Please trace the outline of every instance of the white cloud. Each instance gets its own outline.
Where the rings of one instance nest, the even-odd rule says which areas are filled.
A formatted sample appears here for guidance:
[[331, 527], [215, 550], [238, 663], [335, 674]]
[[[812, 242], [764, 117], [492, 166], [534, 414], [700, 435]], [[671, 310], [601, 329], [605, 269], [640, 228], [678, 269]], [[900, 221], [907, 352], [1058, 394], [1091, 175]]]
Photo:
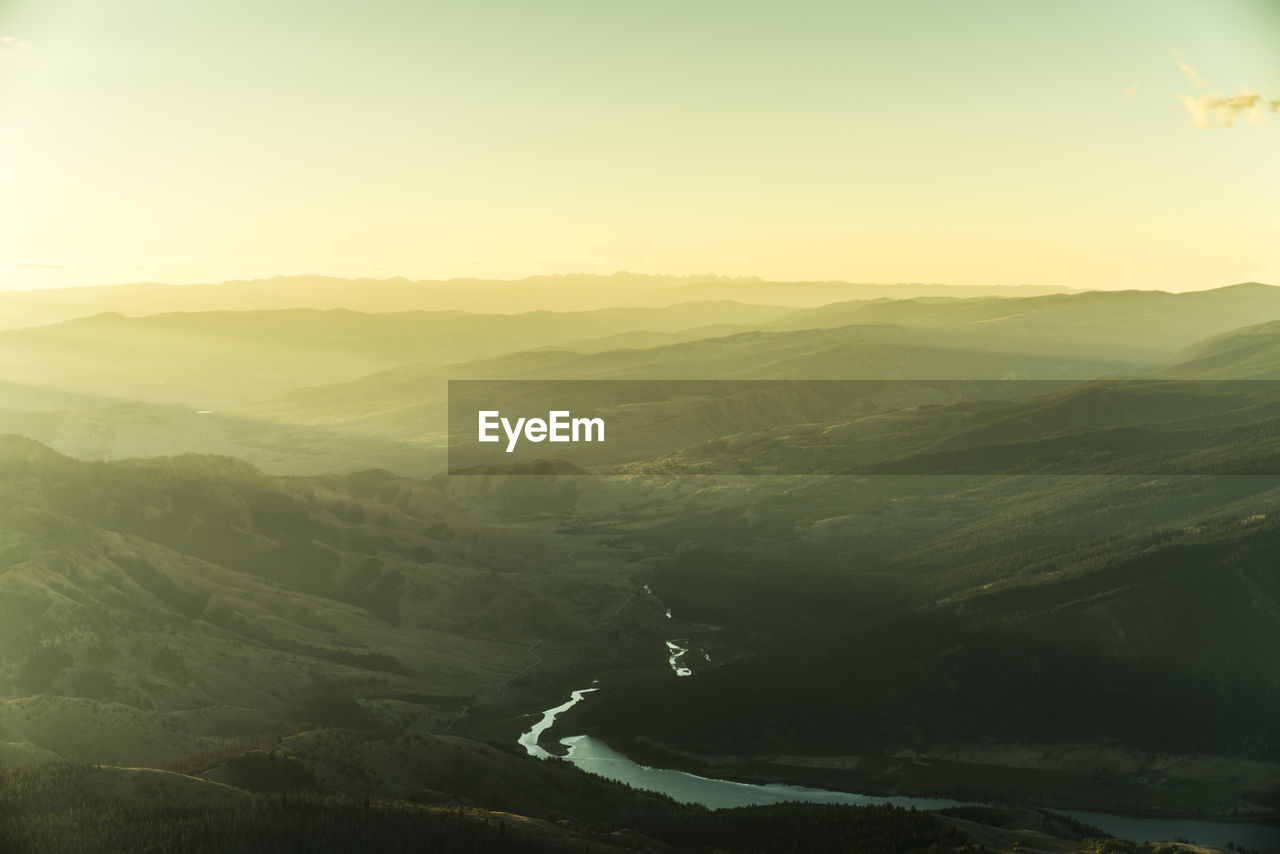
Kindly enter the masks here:
[[1203, 78], [1175, 51], [1178, 61], [1178, 66], [1186, 75], [1189, 83], [1198, 89], [1209, 90], [1197, 95], [1179, 93], [1176, 97], [1185, 107], [1193, 124], [1199, 128], [1229, 128], [1242, 118], [1247, 125], [1258, 126], [1269, 124], [1271, 115], [1280, 113], [1280, 96], [1273, 91], [1266, 94], [1244, 86], [1234, 95], [1225, 94]]
[[1185, 73], [1188, 79], [1189, 83], [1197, 88], [1211, 88], [1210, 84], [1199, 76], [1197, 72], [1190, 66], [1177, 50], [1172, 51], [1177, 59], [1178, 68]]

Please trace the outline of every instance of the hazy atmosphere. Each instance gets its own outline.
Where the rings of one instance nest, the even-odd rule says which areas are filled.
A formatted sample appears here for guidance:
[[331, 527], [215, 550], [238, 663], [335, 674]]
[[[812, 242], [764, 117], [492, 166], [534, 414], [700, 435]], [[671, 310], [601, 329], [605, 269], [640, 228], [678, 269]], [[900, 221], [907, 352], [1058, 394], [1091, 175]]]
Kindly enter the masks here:
[[0, 8], [0, 286], [29, 288], [138, 281], [207, 282], [298, 273], [422, 279], [509, 278], [564, 272], [750, 275], [773, 279], [1185, 289], [1280, 277], [1273, 245], [1280, 221], [1275, 204], [1280, 8], [1269, 0], [1029, 3], [1016, 2], [800, 3], [374, 2], [363, 3], [231, 2], [177, 5], [159, 0], [6, 0]]
[[1280, 66], [1280, 6], [1273, 2], [874, 3], [584, 2], [0, 2], [0, 853], [477, 851], [483, 854], [1280, 854]]

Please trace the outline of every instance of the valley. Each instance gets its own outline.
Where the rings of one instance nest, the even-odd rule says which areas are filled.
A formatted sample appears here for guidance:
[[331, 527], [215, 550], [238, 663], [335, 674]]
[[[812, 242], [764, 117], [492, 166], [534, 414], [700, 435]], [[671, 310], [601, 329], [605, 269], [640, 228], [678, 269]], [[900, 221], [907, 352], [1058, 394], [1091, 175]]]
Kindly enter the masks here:
[[[434, 310], [364, 315], [344, 306], [96, 316], [0, 333], [0, 429], [0, 736], [1, 784], [49, 793], [111, 778], [101, 809], [149, 809], [171, 796], [193, 815], [259, 815], [252, 824], [323, 814], [339, 824], [366, 821], [345, 799], [366, 799], [433, 833], [517, 834], [553, 849], [684, 850], [712, 828], [724, 838], [795, 809], [822, 823], [825, 806], [764, 806], [709, 812], [582, 774], [606, 747], [647, 766], [760, 785], [786, 784], [884, 798], [933, 798], [919, 832], [959, 851], [973, 842], [1100, 854], [1085, 840], [1154, 828], [1220, 848], [1228, 838], [1185, 829], [1177, 820], [1238, 828], [1231, 842], [1264, 851], [1279, 808], [1280, 578], [1274, 571], [1280, 513], [1269, 324], [1248, 324], [1280, 308], [1273, 288], [1251, 285], [1188, 294], [939, 295], [824, 305], [716, 303], [503, 315]], [[520, 458], [527, 471], [446, 475], [446, 381], [530, 381], [518, 401], [596, 415], [651, 442], [597, 445], [579, 464]], [[538, 742], [516, 740], [572, 691], [591, 688]], [[265, 818], [262, 797], [284, 792], [302, 812]], [[559, 757], [558, 739], [581, 735], [565, 761], [529, 758], [530, 743]], [[858, 394], [831, 394], [809, 380], [864, 382]], [[1091, 829], [1075, 829], [1036, 810], [1067, 810]], [[709, 378], [760, 381], [727, 395]]]

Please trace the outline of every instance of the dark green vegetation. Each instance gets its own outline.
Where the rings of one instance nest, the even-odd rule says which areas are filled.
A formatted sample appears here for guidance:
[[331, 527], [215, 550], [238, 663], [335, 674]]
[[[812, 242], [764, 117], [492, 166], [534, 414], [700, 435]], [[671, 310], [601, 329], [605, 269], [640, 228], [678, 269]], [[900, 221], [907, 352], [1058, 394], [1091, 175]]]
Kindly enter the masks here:
[[[1269, 321], [1280, 314], [1280, 290], [1252, 284], [1187, 295], [913, 292], [900, 300], [857, 286], [671, 281], [582, 279], [493, 286], [483, 298], [449, 285], [427, 295], [409, 283], [354, 287], [324, 280], [170, 290], [144, 287], [13, 299], [65, 323], [0, 333], [0, 427], [22, 435], [0, 438], [0, 742], [2, 838], [18, 850], [215, 850], [383, 848], [430, 839], [442, 850], [958, 850], [978, 843], [993, 849], [1113, 850], [1041, 818], [1006, 835], [1008, 816], [933, 816], [792, 806], [708, 814], [518, 755], [513, 738], [570, 688], [602, 684], [562, 725], [596, 733], [637, 757], [754, 779], [1192, 815], [1274, 815], [1280, 791], [1280, 478], [1170, 475], [1169, 471], [1247, 472], [1280, 460], [1280, 397], [1268, 387], [1194, 383], [1280, 374], [1280, 334]], [[445, 379], [573, 379], [891, 379], [909, 382], [851, 405], [781, 387], [730, 400], [611, 402], [656, 433], [652, 447], [594, 461], [616, 476], [578, 476], [573, 465], [541, 463], [557, 475], [442, 477]], [[1053, 390], [956, 396], [918, 380], [1065, 380]], [[934, 472], [912, 476], [754, 477], [745, 474], [805, 471], [805, 459], [843, 470]], [[663, 653], [666, 638], [689, 638], [692, 678], [674, 678]], [[990, 458], [1013, 459], [1025, 477], [976, 476]], [[504, 308], [560, 308], [520, 315], [466, 314], [508, 295]], [[741, 477], [656, 476], [713, 465]]]
[[259, 796], [162, 773], [76, 766], [56, 766], [37, 770], [0, 771], [0, 850], [24, 854], [118, 851], [251, 852], [375, 851], [520, 852], [815, 852], [981, 851], [965, 833], [927, 814], [888, 807], [851, 808], [793, 805], [716, 812], [667, 804], [646, 813], [614, 816], [615, 822], [555, 822], [466, 806], [297, 795]]
[[[883, 754], [901, 750], [962, 752], [964, 745], [1081, 743], [1126, 747], [1151, 754], [1208, 753], [1275, 762], [1280, 756], [1280, 729], [1273, 711], [1280, 702], [1280, 580], [1273, 557], [1280, 543], [1278, 482], [1270, 478], [959, 478], [936, 477], [923, 484], [913, 480], [833, 478], [776, 488], [768, 519], [755, 516], [751, 505], [688, 499], [678, 520], [627, 535], [666, 557], [656, 570], [654, 586], [679, 613], [738, 629], [705, 635], [726, 663], [688, 679], [619, 684], [599, 693], [583, 714], [610, 738], [631, 736], [705, 754]], [[1230, 801], [1201, 805], [1217, 812], [1249, 798], [1239, 780]], [[714, 532], [690, 546], [693, 531]]]

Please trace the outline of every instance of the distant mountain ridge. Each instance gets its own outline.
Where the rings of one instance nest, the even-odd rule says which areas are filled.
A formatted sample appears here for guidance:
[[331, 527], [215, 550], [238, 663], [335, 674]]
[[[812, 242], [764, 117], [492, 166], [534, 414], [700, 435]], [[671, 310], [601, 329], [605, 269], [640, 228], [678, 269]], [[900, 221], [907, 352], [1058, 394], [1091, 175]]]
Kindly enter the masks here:
[[[0, 331], [0, 428], [31, 436], [69, 453], [93, 459], [192, 451], [243, 456], [273, 472], [311, 473], [376, 466], [424, 475], [433, 470], [425, 448], [441, 441], [447, 379], [1052, 379], [1083, 380], [1108, 376], [1197, 376], [1207, 365], [1166, 368], [1214, 347], [1213, 378], [1266, 376], [1280, 366], [1280, 337], [1268, 357], [1266, 326], [1250, 332], [1251, 324], [1280, 317], [1280, 288], [1254, 283], [1197, 292], [1089, 292], [1021, 297], [931, 297], [844, 301], [814, 309], [713, 301], [568, 312], [474, 313], [449, 310], [367, 313], [344, 308], [176, 312], [130, 317], [117, 310], [40, 327]], [[1249, 365], [1237, 364], [1244, 345], [1255, 348]]]
[[30, 291], [0, 291], [0, 328], [40, 325], [111, 311], [133, 316], [171, 312], [297, 308], [342, 308], [375, 313], [416, 310], [447, 310], [509, 313], [540, 310], [577, 311], [619, 306], [663, 307], [682, 302], [727, 300], [805, 307], [856, 299], [999, 295], [1022, 296], [1070, 292], [1064, 288], [1041, 286], [962, 286], [911, 284], [863, 284], [839, 282], [768, 282], [752, 278], [652, 275], [617, 273], [609, 276], [580, 274], [537, 276], [516, 280], [454, 279], [443, 281], [413, 281], [404, 278], [348, 279], [314, 275], [280, 276], [268, 279], [189, 285], [146, 283]]

